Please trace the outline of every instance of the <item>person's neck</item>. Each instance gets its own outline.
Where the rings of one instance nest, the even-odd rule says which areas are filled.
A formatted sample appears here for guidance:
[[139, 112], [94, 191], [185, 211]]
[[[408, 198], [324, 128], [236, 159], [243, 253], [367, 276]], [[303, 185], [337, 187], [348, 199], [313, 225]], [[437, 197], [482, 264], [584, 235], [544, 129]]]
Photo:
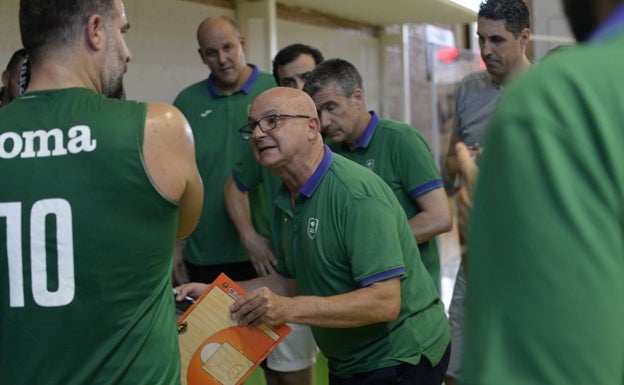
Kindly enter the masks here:
[[5, 106], [9, 103], [9, 99], [8, 90], [6, 87], [0, 87], [0, 93], [1, 97], [0, 100], [0, 104], [1, 106]]
[[504, 76], [494, 77], [495, 82], [500, 86], [505, 86], [515, 77], [525, 72], [530, 68], [532, 64], [524, 54], [521, 60]]
[[310, 179], [321, 163], [325, 154], [325, 150], [322, 141], [319, 140], [310, 151], [305, 153], [301, 152], [298, 153], [296, 158], [290, 161], [282, 167], [272, 170], [284, 183], [290, 192], [291, 200], [300, 192], [303, 187]]
[[85, 66], [75, 65], [80, 62], [80, 58], [74, 58], [75, 62], [71, 62], [63, 58], [53, 57], [36, 64], [32, 62], [31, 67], [31, 74], [28, 87], [28, 91], [71, 88], [76, 87], [92, 89], [96, 92], [101, 92], [101, 85], [97, 76]]
[[353, 151], [364, 135], [369, 124], [372, 119], [372, 115], [364, 108], [362, 112], [359, 116], [355, 128], [353, 137], [351, 140], [345, 141], [350, 151]]

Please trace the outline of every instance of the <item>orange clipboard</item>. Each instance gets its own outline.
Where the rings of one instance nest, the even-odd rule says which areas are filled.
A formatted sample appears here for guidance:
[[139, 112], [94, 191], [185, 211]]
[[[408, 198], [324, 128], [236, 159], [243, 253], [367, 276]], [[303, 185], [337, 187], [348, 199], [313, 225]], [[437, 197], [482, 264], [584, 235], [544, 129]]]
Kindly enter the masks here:
[[181, 380], [183, 385], [240, 385], [251, 373], [290, 332], [290, 328], [286, 325], [275, 326], [264, 324], [252, 329], [239, 326], [231, 319], [229, 307], [236, 299], [247, 294], [241, 287], [224, 274], [220, 274], [217, 278], [187, 310], [178, 318], [177, 322], [181, 360]]

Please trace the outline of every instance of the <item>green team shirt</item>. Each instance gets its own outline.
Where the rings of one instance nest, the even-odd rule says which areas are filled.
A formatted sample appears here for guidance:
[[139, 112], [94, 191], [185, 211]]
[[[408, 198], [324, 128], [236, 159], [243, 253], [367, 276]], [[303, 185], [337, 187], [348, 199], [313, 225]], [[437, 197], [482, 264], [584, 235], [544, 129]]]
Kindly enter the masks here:
[[[261, 72], [252, 64], [253, 73], [241, 89], [230, 95], [220, 93], [214, 86], [212, 75], [207, 79], [192, 85], [181, 92], [174, 101], [174, 105], [182, 111], [191, 126], [194, 135], [197, 163], [207, 191], [212, 191], [204, 196], [203, 208], [199, 222], [194, 232], [189, 237], [184, 253], [184, 260], [196, 265], [217, 265], [247, 261], [248, 257], [234, 225], [231, 221], [225, 207], [223, 187], [235, 163], [250, 142], [239, 137], [238, 129], [247, 123], [249, 107], [257, 95], [266, 90], [276, 86], [275, 80], [271, 74]], [[249, 193], [254, 223], [264, 233], [268, 233], [268, 214], [265, 194], [261, 187]]]
[[392, 277], [401, 276], [401, 310], [397, 320], [387, 323], [380, 323], [354, 328], [328, 328], [312, 327], [315, 341], [328, 359], [330, 372], [340, 377], [348, 377], [358, 373], [406, 363], [418, 364], [423, 354], [434, 366], [438, 363], [449, 343], [450, 333], [443, 306], [433, 282], [421, 262], [416, 242], [407, 223], [405, 214], [391, 190], [378, 176], [362, 167], [332, 152], [326, 147], [323, 161], [295, 198], [295, 211], [291, 208], [289, 191], [283, 186], [276, 197], [275, 219], [278, 243], [276, 248], [277, 268], [282, 274], [295, 278], [301, 295], [330, 296], [346, 293]]
[[[274, 209], [274, 198], [282, 182], [275, 174], [268, 169], [260, 166], [255, 159], [251, 146], [252, 145], [248, 145], [234, 167], [232, 174], [233, 179], [240, 191], [249, 192], [260, 186], [264, 187], [264, 192], [267, 199], [268, 212], [272, 213]], [[255, 230], [266, 237], [271, 237], [270, 230], [268, 234], [265, 229], [260, 228]], [[268, 219], [272, 219], [271, 215]], [[274, 224], [270, 223], [271, 227]]]
[[[428, 145], [416, 129], [404, 123], [380, 118], [376, 112], [371, 111], [371, 120], [360, 140], [352, 152], [345, 143], [331, 143], [330, 148], [334, 151], [373, 171], [383, 179], [391, 188], [403, 208], [408, 219], [417, 214], [421, 211], [415, 200], [417, 197], [439, 188], [443, 188], [443, 182], [431, 154]], [[418, 245], [422, 260], [437, 286], [440, 280], [440, 261], [435, 238]]]
[[624, 173], [624, 81], [621, 64], [624, 60], [624, 32], [602, 40], [553, 54], [512, 85], [503, 96], [486, 139], [474, 206], [468, 270], [470, 277], [467, 300], [466, 346], [475, 347], [464, 357], [463, 384], [497, 384], [624, 384], [624, 334], [621, 329], [624, 318]]
[[162, 196], [152, 184], [143, 164], [142, 147], [146, 113], [146, 104], [108, 99], [84, 88], [28, 92], [0, 111], [0, 325], [0, 384], [119, 384], [170, 385], [180, 383], [180, 360], [171, 287], [172, 257], [177, 231], [178, 204]]

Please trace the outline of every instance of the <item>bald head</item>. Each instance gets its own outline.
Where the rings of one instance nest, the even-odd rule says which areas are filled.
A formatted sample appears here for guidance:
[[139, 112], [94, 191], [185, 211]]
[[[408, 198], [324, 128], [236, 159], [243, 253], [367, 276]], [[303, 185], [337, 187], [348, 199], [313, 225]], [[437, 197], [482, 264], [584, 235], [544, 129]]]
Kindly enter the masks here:
[[298, 114], [307, 115], [313, 117], [317, 116], [315, 104], [308, 94], [298, 89], [286, 87], [274, 87], [258, 95], [252, 104], [250, 111], [250, 118], [255, 111], [261, 112], [264, 111], [264, 115], [273, 113]]
[[278, 175], [292, 191], [297, 191], [310, 176], [321, 161], [324, 153], [324, 149], [320, 131], [320, 124], [314, 103], [310, 97], [302, 91], [297, 89], [284, 87], [277, 87], [265, 91], [256, 98], [251, 106], [249, 114], [249, 120], [252, 131], [252, 138], [251, 142], [254, 155], [259, 164], [270, 169]]
[[199, 26], [197, 32], [197, 36], [199, 47], [199, 53], [202, 60], [209, 68], [211, 72], [212, 79], [216, 88], [226, 93], [233, 93], [241, 87], [251, 74], [251, 68], [247, 66], [244, 55], [246, 44], [244, 37], [241, 36], [234, 20], [226, 16], [212, 16], [204, 20]]
[[240, 36], [240, 31], [235, 21], [230, 17], [223, 15], [217, 15], [208, 17], [201, 22], [198, 28], [197, 33], [197, 39], [201, 46], [201, 41], [202, 37], [214, 30], [227, 30], [237, 36]]

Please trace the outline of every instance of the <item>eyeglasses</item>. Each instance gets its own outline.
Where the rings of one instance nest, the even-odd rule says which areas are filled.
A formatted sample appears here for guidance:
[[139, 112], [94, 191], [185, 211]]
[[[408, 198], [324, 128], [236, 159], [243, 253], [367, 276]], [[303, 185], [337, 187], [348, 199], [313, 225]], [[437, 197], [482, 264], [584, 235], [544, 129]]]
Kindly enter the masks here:
[[261, 118], [257, 121], [252, 121], [238, 130], [242, 138], [246, 140], [250, 139], [254, 130], [257, 125], [262, 132], [266, 132], [276, 128], [279, 120], [283, 118], [304, 118], [309, 120], [310, 116], [306, 115], [274, 114], [270, 114]]

